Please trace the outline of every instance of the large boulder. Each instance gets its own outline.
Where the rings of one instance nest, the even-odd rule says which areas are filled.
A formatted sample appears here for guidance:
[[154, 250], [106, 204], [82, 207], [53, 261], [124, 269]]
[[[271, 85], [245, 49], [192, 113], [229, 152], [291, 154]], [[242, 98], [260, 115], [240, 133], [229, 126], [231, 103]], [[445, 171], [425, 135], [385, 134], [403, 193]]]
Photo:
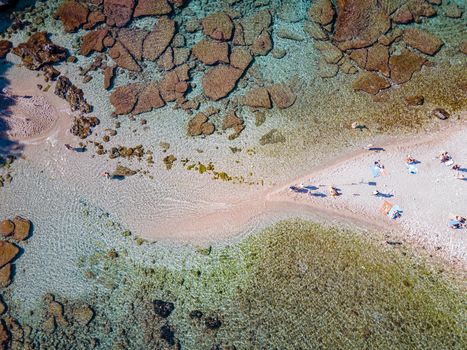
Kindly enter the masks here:
[[354, 81], [352, 85], [353, 89], [357, 91], [362, 91], [366, 92], [370, 94], [376, 94], [382, 90], [390, 87], [391, 85], [389, 80], [375, 73], [371, 72], [361, 72]]
[[19, 249], [15, 244], [5, 241], [0, 241], [0, 267], [2, 267], [7, 264], [11, 262], [17, 255], [19, 253]]
[[235, 68], [231, 66], [223, 65], [219, 65], [214, 67], [207, 71], [202, 80], [203, 89], [206, 96], [211, 99], [216, 101], [227, 96], [235, 87], [238, 81], [243, 74], [243, 70]]
[[148, 31], [140, 29], [128, 28], [123, 28], [118, 31], [118, 35], [117, 40], [126, 48], [133, 58], [139, 61], [141, 61], [143, 57], [143, 43], [146, 37], [149, 33]]
[[100, 29], [86, 33], [82, 38], [81, 41], [80, 54], [85, 56], [89, 55], [92, 51], [102, 52], [105, 48], [103, 42], [108, 33], [108, 29]]
[[192, 47], [192, 52], [195, 57], [202, 62], [207, 65], [211, 65], [219, 63], [229, 63], [229, 48], [227, 43], [223, 42], [215, 42], [205, 39], [199, 42]]
[[118, 115], [124, 114], [128, 114], [132, 112], [138, 100], [138, 96], [143, 89], [144, 85], [140, 83], [135, 83], [124, 86], [120, 86], [114, 89], [111, 94], [109, 99], [111, 104], [113, 105], [115, 109], [114, 113]]
[[401, 54], [391, 56], [389, 60], [390, 74], [391, 79], [395, 82], [399, 84], [405, 83], [411, 79], [413, 74], [421, 69], [421, 68], [426, 61], [424, 58], [408, 50], [404, 50]]
[[333, 39], [341, 50], [366, 47], [376, 42], [379, 37], [390, 29], [390, 19], [380, 4], [379, 0], [337, 0], [337, 15]]
[[433, 55], [443, 46], [443, 41], [435, 35], [427, 31], [416, 28], [412, 28], [410, 29], [406, 29], [403, 34], [403, 40], [410, 46], [428, 55]]
[[135, 0], [104, 0], [104, 13], [106, 17], [106, 23], [111, 26], [123, 27], [131, 20], [135, 3]]
[[14, 231], [15, 227], [14, 223], [10, 220], [4, 220], [0, 222], [0, 235], [6, 237], [6, 236], [10, 236]]
[[141, 71], [141, 68], [137, 62], [130, 53], [123, 45], [121, 42], [117, 41], [112, 48], [108, 51], [109, 55], [115, 62], [118, 66], [131, 71], [137, 71], [135, 72]]
[[171, 42], [175, 34], [175, 30], [176, 30], [174, 21], [165, 17], [161, 17], [158, 21], [151, 32], [147, 35], [144, 41], [143, 46], [143, 58], [154, 61], [162, 55]]
[[268, 91], [273, 102], [276, 107], [280, 109], [284, 109], [290, 107], [295, 103], [296, 99], [296, 95], [288, 85], [283, 83], [279, 84], [275, 84], [269, 87], [268, 86]]
[[64, 28], [66, 32], [75, 32], [79, 27], [87, 22], [89, 11], [87, 7], [80, 3], [74, 0], [66, 0], [58, 9], [55, 16], [59, 17], [63, 24]]
[[22, 241], [26, 240], [29, 236], [31, 228], [31, 222], [27, 219], [23, 218], [19, 216], [16, 216], [13, 221], [15, 226], [14, 231], [12, 238], [17, 241]]
[[213, 14], [206, 17], [202, 20], [203, 33], [208, 36], [216, 40], [223, 41], [228, 41], [232, 38], [234, 27], [233, 23], [230, 17], [226, 13], [222, 12], [218, 12]]
[[147, 16], [157, 16], [170, 14], [172, 12], [172, 8], [167, 0], [138, 0], [138, 3], [134, 11], [134, 17]]
[[331, 0], [317, 0], [312, 3], [308, 11], [308, 15], [311, 20], [323, 26], [327, 25], [333, 21], [335, 14], [334, 6]]

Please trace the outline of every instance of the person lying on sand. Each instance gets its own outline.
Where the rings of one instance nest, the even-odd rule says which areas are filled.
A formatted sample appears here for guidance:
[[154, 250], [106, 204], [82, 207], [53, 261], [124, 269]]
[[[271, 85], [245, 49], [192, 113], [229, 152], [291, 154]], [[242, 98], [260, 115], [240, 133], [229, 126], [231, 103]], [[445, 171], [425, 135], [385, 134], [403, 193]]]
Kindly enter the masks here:
[[417, 162], [417, 160], [413, 157], [409, 155], [407, 155], [406, 160], [405, 159], [406, 164], [412, 164]]
[[453, 162], [452, 161], [452, 157], [447, 153], [449, 152], [444, 152], [439, 156], [440, 161], [444, 164], [449, 165], [451, 165], [447, 163]]
[[101, 176], [106, 177], [104, 178], [110, 179], [111, 177], [110, 173], [106, 171], [102, 173]]
[[461, 168], [462, 167], [458, 164], [454, 164], [451, 168], [453, 170], [460, 170]]
[[332, 186], [329, 186], [328, 192], [329, 190], [329, 194], [331, 197], [335, 197], [341, 195], [341, 194], [337, 188]]

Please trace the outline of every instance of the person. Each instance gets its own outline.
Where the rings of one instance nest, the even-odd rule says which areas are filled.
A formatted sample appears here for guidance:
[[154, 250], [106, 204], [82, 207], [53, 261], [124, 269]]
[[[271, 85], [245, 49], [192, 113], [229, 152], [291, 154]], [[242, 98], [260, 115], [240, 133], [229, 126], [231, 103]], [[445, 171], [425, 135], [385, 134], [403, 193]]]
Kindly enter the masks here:
[[455, 219], [461, 223], [461, 224], [465, 224], [466, 222], [466, 218], [463, 217], [459, 215], [457, 215], [456, 214]]
[[458, 164], [454, 164], [451, 169], [454, 170], [460, 170], [461, 168], [462, 167]]
[[69, 144], [65, 144], [64, 146], [69, 150], [74, 150], [72, 146]]
[[329, 186], [329, 193], [331, 197], [335, 197], [340, 195], [339, 190], [336, 188], [332, 186]]
[[453, 158], [447, 153], [449, 152], [443, 152], [439, 157], [439, 158], [442, 164], [443, 163], [447, 163]]
[[411, 156], [409, 155], [407, 155], [406, 160], [406, 164], [412, 164], [417, 162], [417, 160]]
[[111, 176], [109, 172], [106, 171], [102, 173], [101, 176], [106, 177], [104, 178], [110, 179]]

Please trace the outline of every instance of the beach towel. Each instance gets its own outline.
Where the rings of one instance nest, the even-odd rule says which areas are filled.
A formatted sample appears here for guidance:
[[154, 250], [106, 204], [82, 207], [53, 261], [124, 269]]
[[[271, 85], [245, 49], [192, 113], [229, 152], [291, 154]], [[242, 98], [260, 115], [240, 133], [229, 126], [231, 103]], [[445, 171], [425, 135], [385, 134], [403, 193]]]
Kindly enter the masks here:
[[372, 174], [375, 179], [377, 177], [380, 176], [381, 172], [381, 169], [377, 166], [373, 166], [375, 167], [372, 167]]
[[418, 172], [418, 170], [415, 165], [411, 164], [409, 164], [408, 167], [409, 174], [417, 174]]
[[450, 166], [454, 164], [454, 163], [453, 159], [451, 159], [443, 163], [447, 166]]
[[461, 224], [458, 220], [454, 219], [451, 219], [449, 222], [448, 227], [451, 228], [456, 229], [460, 228]]
[[380, 212], [385, 215], [387, 215], [393, 206], [393, 204], [385, 200], [383, 203], [382, 207], [380, 208]]
[[396, 219], [396, 218], [400, 217], [400, 216], [402, 212], [401, 208], [397, 205], [394, 205], [390, 210], [387, 215], [388, 217], [392, 219]]

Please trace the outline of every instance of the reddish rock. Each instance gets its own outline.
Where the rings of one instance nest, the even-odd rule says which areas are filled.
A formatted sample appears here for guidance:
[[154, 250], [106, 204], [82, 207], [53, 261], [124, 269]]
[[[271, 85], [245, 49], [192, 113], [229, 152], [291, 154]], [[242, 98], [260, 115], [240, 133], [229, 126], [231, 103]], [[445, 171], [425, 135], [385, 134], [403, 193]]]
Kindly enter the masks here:
[[9, 263], [16, 257], [19, 252], [19, 248], [14, 244], [6, 241], [0, 241], [0, 267], [2, 267], [8, 263]]
[[103, 72], [104, 78], [104, 85], [103, 83], [104, 89], [108, 90], [111, 87], [115, 72], [115, 70], [116, 66], [107, 66], [104, 70], [104, 74]]
[[385, 76], [389, 76], [390, 73], [389, 68], [389, 48], [381, 44], [376, 44], [368, 48], [367, 54], [366, 69], [372, 71], [378, 71], [385, 75]]
[[114, 89], [109, 99], [110, 103], [114, 106], [115, 110], [114, 113], [118, 115], [124, 114], [128, 114], [132, 112], [138, 100], [138, 96], [143, 89], [143, 85], [140, 83], [134, 83], [124, 86], [120, 86]]
[[214, 67], [207, 71], [202, 80], [203, 89], [206, 96], [211, 99], [216, 101], [228, 95], [234, 88], [237, 82], [242, 75], [243, 71], [239, 69], [229, 66], [223, 65], [219, 65]]
[[112, 47], [115, 43], [115, 39], [110, 35], [109, 35], [105, 37], [103, 41], [104, 46], [108, 48]]
[[370, 94], [377, 94], [378, 92], [391, 86], [391, 83], [385, 78], [375, 73], [371, 72], [361, 72], [358, 76], [353, 82], [352, 86], [355, 91], [362, 91], [366, 92]]
[[173, 49], [174, 55], [174, 64], [177, 66], [181, 65], [187, 62], [188, 61], [191, 54], [191, 52], [190, 48], [175, 48]]
[[141, 68], [129, 52], [121, 43], [117, 41], [113, 47], [108, 51], [109, 55], [116, 63], [120, 67], [127, 69], [131, 71], [141, 71]]
[[252, 45], [256, 40], [259, 35], [263, 32], [269, 30], [272, 24], [272, 16], [268, 10], [264, 10], [258, 12], [254, 15], [243, 19], [241, 23], [243, 27], [244, 31], [244, 40], [247, 45]]
[[161, 96], [165, 102], [171, 102], [183, 97], [188, 87], [187, 81], [189, 80], [189, 73], [190, 67], [186, 64], [184, 64], [167, 73], [164, 78], [160, 83], [159, 88]]
[[326, 25], [332, 22], [334, 18], [335, 13], [333, 4], [332, 4], [331, 0], [319, 0], [313, 2], [308, 11], [308, 15], [311, 20], [322, 25]]
[[424, 103], [424, 97], [419, 95], [413, 95], [409, 96], [405, 96], [404, 99], [407, 105], [412, 106], [416, 106], [425, 104]]
[[141, 29], [123, 28], [118, 31], [118, 35], [117, 40], [121, 42], [122, 44], [136, 60], [141, 61], [143, 57], [143, 43], [145, 39], [149, 32]]
[[237, 116], [235, 111], [230, 111], [224, 116], [223, 125], [223, 130], [232, 129], [230, 128], [234, 129], [235, 133], [238, 134], [244, 129], [244, 123], [243, 119], [242, 119]]
[[360, 68], [365, 69], [366, 69], [366, 65], [368, 54], [368, 50], [365, 48], [361, 48], [363, 49], [357, 49], [352, 51], [349, 56]]
[[208, 36], [216, 40], [223, 41], [228, 41], [232, 38], [234, 27], [233, 23], [230, 17], [226, 13], [222, 12], [219, 12], [206, 17], [202, 21], [203, 33]]
[[424, 0], [410, 0], [407, 4], [408, 9], [409, 9], [413, 16], [415, 20], [415, 21], [419, 22], [420, 21], [420, 17], [430, 17], [435, 16], [437, 12], [435, 8]]
[[346, 50], [354, 48], [360, 48], [368, 46], [377, 41], [378, 38], [390, 29], [390, 20], [386, 13], [380, 6], [378, 0], [337, 0], [337, 15], [333, 40], [337, 42], [337, 46], [342, 50]]
[[467, 55], [467, 40], [465, 41], [464, 41], [460, 44], [459, 49], [460, 51], [466, 55]]
[[232, 41], [232, 44], [235, 46], [242, 46], [246, 45], [244, 34], [244, 30], [242, 24], [238, 22], [237, 21], [234, 25], [234, 33]]
[[269, 32], [265, 30], [258, 36], [251, 47], [251, 53], [255, 56], [264, 56], [266, 55], [272, 50], [273, 46], [271, 36]]
[[22, 43], [12, 49], [12, 52], [21, 58], [24, 65], [31, 70], [37, 70], [43, 66], [43, 65], [55, 63], [65, 59], [67, 54], [65, 48], [55, 45], [49, 40], [46, 32], [38, 32], [30, 36], [30, 37], [26, 43]]
[[244, 105], [256, 108], [263, 108], [270, 109], [272, 106], [268, 90], [265, 88], [257, 88], [250, 90], [245, 96], [244, 101]]
[[23, 218], [19, 216], [16, 216], [13, 221], [15, 226], [14, 232], [12, 237], [11, 238], [17, 241], [22, 241], [26, 240], [29, 236], [31, 227], [31, 222], [27, 219]]
[[172, 69], [175, 67], [174, 60], [174, 56], [172, 47], [169, 46], [165, 51], [159, 58], [157, 62], [157, 66], [161, 69], [167, 71]]
[[5, 349], [5, 350], [9, 348], [10, 338], [10, 333], [3, 319], [0, 319], [0, 349]]
[[108, 33], [108, 29], [99, 29], [94, 31], [89, 32], [82, 37], [81, 41], [80, 54], [85, 56], [89, 55], [92, 51], [102, 52], [105, 46], [103, 42]]
[[131, 20], [134, 6], [135, 4], [135, 0], [104, 0], [104, 13], [106, 17], [106, 23], [111, 26], [123, 27]]
[[134, 17], [147, 16], [153, 16], [166, 15], [172, 12], [172, 8], [167, 0], [138, 0], [138, 3], [135, 9], [134, 13]]
[[133, 111], [134, 115], [138, 114], [148, 112], [153, 109], [162, 108], [165, 104], [164, 100], [160, 96], [159, 88], [156, 83], [152, 82], [154, 83], [147, 84], [143, 91], [139, 94], [137, 103]]
[[444, 9], [445, 11], [444, 13], [446, 17], [453, 18], [461, 18], [463, 13], [463, 10], [453, 1], [446, 5]]
[[424, 63], [426, 62], [425, 59], [412, 52], [408, 50], [404, 50], [401, 54], [391, 56], [389, 60], [390, 72], [391, 70], [390, 76], [393, 81], [399, 84], [409, 81], [414, 73], [420, 70]]
[[335, 46], [330, 42], [326, 41], [315, 41], [314, 45], [320, 52], [323, 58], [326, 62], [331, 64], [335, 64], [341, 59], [343, 55], [341, 51]]
[[443, 45], [443, 41], [433, 34], [427, 31], [415, 28], [414, 28], [404, 30], [403, 36], [403, 40], [410, 46], [428, 55], [433, 55], [438, 52], [442, 45]]
[[13, 233], [15, 228], [14, 223], [10, 220], [4, 220], [0, 222], [0, 235], [5, 237], [9, 236]]
[[228, 56], [229, 52], [229, 48], [227, 43], [223, 42], [215, 42], [205, 39], [204, 39], [193, 46], [192, 51], [193, 55], [199, 60], [205, 64], [210, 65], [216, 64], [221, 62], [225, 63], [229, 63], [229, 58]]
[[293, 105], [296, 100], [296, 96], [289, 86], [285, 84], [275, 84], [269, 87], [268, 86], [268, 91], [275, 106], [280, 109], [284, 109], [289, 107]]
[[84, 96], [83, 91], [71, 83], [71, 81], [66, 77], [62, 75], [58, 79], [55, 88], [54, 93], [68, 102], [72, 111], [76, 111], [78, 110], [83, 113], [87, 113], [91, 112], [92, 108], [87, 102]]
[[411, 23], [414, 19], [414, 18], [411, 11], [406, 7], [401, 7], [396, 11], [392, 17], [392, 19], [395, 23], [402, 24], [406, 24]]
[[253, 59], [248, 49], [244, 48], [240, 48], [236, 47], [237, 48], [234, 48], [230, 56], [230, 64], [235, 68], [241, 69], [243, 71], [249, 66]]
[[200, 112], [195, 115], [188, 123], [187, 132], [189, 136], [209, 135], [213, 133], [215, 131], [215, 127], [212, 123], [208, 122], [208, 118], [205, 114]]
[[175, 34], [175, 22], [172, 20], [162, 16], [152, 30], [146, 37], [143, 44], [143, 58], [154, 61], [164, 52], [171, 42]]
[[97, 25], [101, 23], [105, 22], [106, 17], [105, 16], [101, 11], [97, 10], [98, 11], [94, 11], [89, 14], [87, 21], [83, 26], [83, 28], [87, 30], [92, 29]]
[[169, 3], [173, 4], [174, 6], [179, 7], [183, 6], [187, 0], [169, 0]]
[[0, 288], [4, 288], [11, 284], [12, 269], [12, 265], [13, 264], [9, 263], [4, 266], [0, 268]]
[[63, 24], [64, 28], [66, 32], [75, 32], [79, 27], [87, 22], [89, 11], [87, 7], [74, 0], [66, 0], [58, 9], [55, 16], [59, 17]]
[[12, 44], [10, 41], [6, 40], [0, 40], [0, 58], [5, 58], [6, 55], [10, 52], [12, 45]]

